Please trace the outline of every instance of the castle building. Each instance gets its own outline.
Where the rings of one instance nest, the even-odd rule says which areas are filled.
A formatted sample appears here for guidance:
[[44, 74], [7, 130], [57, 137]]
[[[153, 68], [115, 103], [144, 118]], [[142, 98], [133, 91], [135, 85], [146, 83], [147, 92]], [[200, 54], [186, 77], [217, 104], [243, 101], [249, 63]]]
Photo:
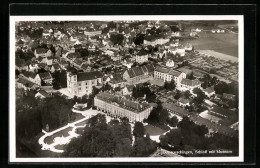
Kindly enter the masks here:
[[103, 76], [101, 72], [95, 71], [93, 72], [81, 72], [79, 73], [67, 72], [67, 88], [70, 94], [71, 94], [74, 96], [82, 97], [82, 96], [86, 94], [88, 95], [92, 93], [93, 86], [98, 86], [103, 84], [103, 79], [102, 81]]
[[126, 98], [122, 96], [114, 95], [108, 92], [101, 92], [95, 96], [94, 101], [94, 106], [96, 106], [98, 110], [100, 110], [106, 113], [110, 116], [116, 117], [117, 118], [122, 117], [126, 117], [131, 121], [142, 121], [147, 118], [152, 110], [153, 107], [149, 105], [150, 104], [144, 102], [142, 103], [127, 99]]

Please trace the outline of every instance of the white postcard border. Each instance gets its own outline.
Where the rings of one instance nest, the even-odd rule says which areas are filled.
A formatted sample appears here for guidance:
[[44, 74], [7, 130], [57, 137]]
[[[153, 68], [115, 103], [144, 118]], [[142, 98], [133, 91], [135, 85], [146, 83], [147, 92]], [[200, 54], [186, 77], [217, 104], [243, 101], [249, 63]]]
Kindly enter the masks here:
[[[78, 16], [10, 16], [9, 25], [10, 26], [9, 33], [9, 44], [10, 48], [9, 53], [9, 162], [15, 163], [16, 162], [243, 162], [244, 160], [244, 19], [243, 15], [105, 15], [107, 16], [100, 15], [96, 16], [90, 15], [82, 15]], [[117, 158], [16, 158], [16, 153], [15, 114], [15, 22], [18, 21], [111, 21], [114, 20], [180, 20], [238, 20], [239, 29], [239, 33], [238, 37], [239, 41], [239, 57], [238, 55], [239, 63], [239, 157], [182, 157], [164, 158], [146, 157], [138, 158], [140, 157]]]

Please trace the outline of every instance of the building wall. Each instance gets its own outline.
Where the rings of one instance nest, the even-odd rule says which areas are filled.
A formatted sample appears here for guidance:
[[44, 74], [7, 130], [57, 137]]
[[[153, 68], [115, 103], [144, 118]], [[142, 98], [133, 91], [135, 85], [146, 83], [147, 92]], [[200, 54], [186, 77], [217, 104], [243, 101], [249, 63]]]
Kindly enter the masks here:
[[162, 79], [165, 83], [166, 81], [169, 82], [172, 80], [174, 80], [176, 84], [177, 87], [180, 87], [181, 86], [181, 82], [183, 78], [187, 78], [186, 77], [185, 73], [181, 73], [181, 75], [177, 76], [179, 77], [171, 75], [167, 73], [157, 72], [159, 71], [154, 71], [154, 78], [157, 79]]
[[136, 55], [136, 61], [137, 63], [141, 63], [148, 62], [148, 55], [144, 55], [140, 56]]
[[94, 100], [94, 106], [96, 106], [98, 110], [104, 110], [102, 111], [109, 113], [107, 114], [112, 116], [119, 117], [126, 117], [131, 121], [142, 121], [148, 117], [152, 109], [152, 107], [148, 108], [141, 112], [137, 113], [134, 112], [128, 109], [125, 109], [121, 107], [115, 103], [109, 102], [109, 103], [105, 101], [99, 99], [95, 97]]
[[101, 83], [102, 85], [103, 81], [102, 78], [100, 78], [89, 80], [81, 81], [77, 81], [77, 75], [70, 76], [68, 72], [67, 74], [67, 88], [70, 93], [75, 96], [78, 96], [86, 94], [88, 95], [92, 93], [93, 87], [98, 85], [98, 83]]

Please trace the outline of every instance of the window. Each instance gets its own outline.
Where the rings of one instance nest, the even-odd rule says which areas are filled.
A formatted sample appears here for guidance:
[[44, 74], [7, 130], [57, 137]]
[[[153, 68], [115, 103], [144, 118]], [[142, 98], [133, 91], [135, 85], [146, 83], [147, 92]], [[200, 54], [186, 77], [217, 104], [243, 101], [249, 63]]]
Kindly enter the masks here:
[[78, 86], [81, 86], [81, 83], [79, 83]]

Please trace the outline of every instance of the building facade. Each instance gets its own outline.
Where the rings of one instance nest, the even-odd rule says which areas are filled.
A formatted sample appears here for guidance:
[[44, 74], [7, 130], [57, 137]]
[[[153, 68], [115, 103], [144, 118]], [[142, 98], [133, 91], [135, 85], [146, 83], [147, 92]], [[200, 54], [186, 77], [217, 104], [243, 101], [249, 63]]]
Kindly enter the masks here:
[[154, 72], [154, 78], [157, 79], [161, 79], [165, 82], [169, 82], [173, 80], [175, 81], [177, 87], [180, 87], [181, 85], [181, 81], [186, 78], [186, 74], [182, 72], [176, 70], [172, 70], [172, 69], [159, 66], [157, 67], [156, 68]]
[[94, 86], [98, 86], [103, 84], [103, 79], [102, 81], [103, 76], [101, 72], [95, 71], [93, 72], [85, 72], [77, 73], [67, 72], [67, 88], [70, 94], [71, 94], [74, 96], [82, 97], [82, 96], [86, 94], [88, 95], [92, 93], [92, 90]]
[[94, 99], [94, 106], [96, 106], [98, 110], [100, 110], [106, 113], [110, 116], [112, 116], [118, 118], [122, 117], [126, 117], [131, 121], [140, 121], [140, 122], [149, 117], [152, 107], [147, 103], [142, 103], [129, 100], [124, 97], [120, 96], [114, 95], [108, 92], [99, 92]]
[[198, 80], [197, 79], [193, 80], [187, 79], [185, 79], [181, 81], [181, 87], [184, 88], [185, 88], [189, 90], [193, 90], [195, 88], [201, 88], [201, 82]]
[[144, 55], [136, 55], [136, 62], [142, 64], [140, 63], [148, 62], [148, 54]]
[[149, 45], [153, 46], [158, 45], [162, 45], [170, 41], [170, 39], [166, 38], [167, 39], [160, 38], [152, 41], [146, 40], [144, 40], [143, 44], [145, 45]]

